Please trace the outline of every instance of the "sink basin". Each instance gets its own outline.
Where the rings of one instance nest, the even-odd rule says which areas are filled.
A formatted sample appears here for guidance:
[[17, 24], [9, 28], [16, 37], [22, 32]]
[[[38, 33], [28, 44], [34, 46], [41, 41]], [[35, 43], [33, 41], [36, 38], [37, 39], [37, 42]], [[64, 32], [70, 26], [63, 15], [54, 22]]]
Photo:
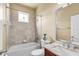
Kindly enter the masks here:
[[71, 45], [68, 49], [78, 52], [79, 52], [79, 46], [77, 45]]

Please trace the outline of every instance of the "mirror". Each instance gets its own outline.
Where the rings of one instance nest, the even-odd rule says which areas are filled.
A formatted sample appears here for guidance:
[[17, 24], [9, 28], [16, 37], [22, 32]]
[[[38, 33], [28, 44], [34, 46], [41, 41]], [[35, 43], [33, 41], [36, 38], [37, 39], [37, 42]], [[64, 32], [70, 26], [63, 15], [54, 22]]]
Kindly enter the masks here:
[[75, 44], [79, 45], [79, 14], [71, 16], [71, 39], [73, 44]]
[[69, 6], [68, 6], [64, 8], [60, 7], [62, 8], [57, 9], [56, 14], [56, 39], [58, 40], [62, 40], [69, 41], [71, 37], [70, 34], [71, 30], [70, 29], [70, 22], [71, 24], [70, 19], [70, 15], [68, 13], [70, 12], [69, 8], [71, 7]]

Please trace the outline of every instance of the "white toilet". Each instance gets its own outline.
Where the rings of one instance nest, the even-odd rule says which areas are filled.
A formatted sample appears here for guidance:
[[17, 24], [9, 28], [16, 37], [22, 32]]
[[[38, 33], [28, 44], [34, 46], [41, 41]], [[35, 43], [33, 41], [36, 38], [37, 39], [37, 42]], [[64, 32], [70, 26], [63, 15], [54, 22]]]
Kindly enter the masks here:
[[48, 41], [44, 41], [42, 38], [41, 40], [41, 47], [43, 48], [39, 49], [36, 49], [31, 52], [31, 55], [34, 56], [44, 56], [44, 46], [50, 42]]
[[44, 49], [43, 48], [41, 49], [36, 49], [31, 52], [31, 55], [34, 56], [44, 56]]
[[36, 49], [31, 52], [31, 55], [34, 56], [44, 56], [44, 48], [43, 47], [47, 44], [45, 43], [48, 43], [43, 40], [41, 40], [41, 47], [43, 48], [39, 49]]

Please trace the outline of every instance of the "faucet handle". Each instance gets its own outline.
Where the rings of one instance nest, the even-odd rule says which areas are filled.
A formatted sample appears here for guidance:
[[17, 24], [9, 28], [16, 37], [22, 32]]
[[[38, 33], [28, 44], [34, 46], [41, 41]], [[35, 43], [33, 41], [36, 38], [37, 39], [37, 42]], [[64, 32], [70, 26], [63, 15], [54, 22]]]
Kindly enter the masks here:
[[74, 38], [74, 36], [70, 37], [73, 38]]

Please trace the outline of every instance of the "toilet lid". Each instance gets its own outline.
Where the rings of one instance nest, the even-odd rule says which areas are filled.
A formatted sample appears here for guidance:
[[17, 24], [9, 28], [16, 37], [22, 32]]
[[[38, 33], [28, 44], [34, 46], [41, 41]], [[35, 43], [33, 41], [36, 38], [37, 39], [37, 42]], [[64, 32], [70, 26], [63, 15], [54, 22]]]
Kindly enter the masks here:
[[34, 56], [38, 55], [36, 56], [43, 55], [44, 54], [44, 50], [42, 49], [37, 49], [32, 51], [32, 55], [36, 55]]

